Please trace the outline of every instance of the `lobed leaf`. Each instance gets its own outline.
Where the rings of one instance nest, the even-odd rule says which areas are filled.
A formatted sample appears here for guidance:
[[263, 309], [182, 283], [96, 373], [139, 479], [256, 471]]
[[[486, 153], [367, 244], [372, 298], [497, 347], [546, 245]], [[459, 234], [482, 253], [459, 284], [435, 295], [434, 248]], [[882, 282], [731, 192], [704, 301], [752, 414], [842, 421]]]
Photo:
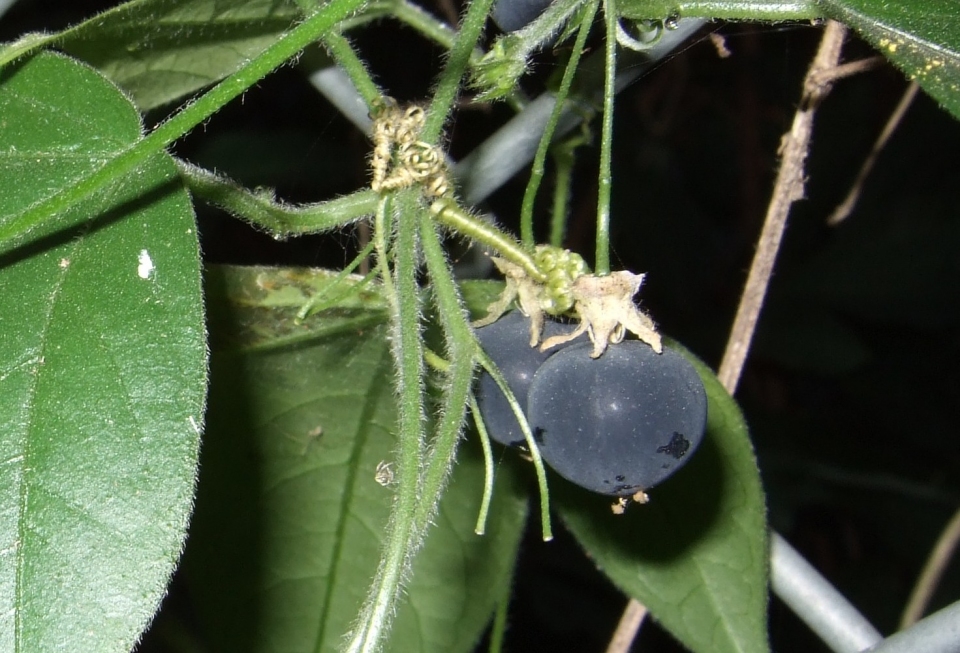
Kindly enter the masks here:
[[645, 604], [656, 619], [691, 651], [708, 653], [768, 651], [766, 623], [768, 554], [764, 497], [753, 451], [740, 411], [709, 369], [695, 361], [708, 395], [708, 420], [706, 436], [695, 456], [681, 472], [650, 492], [650, 504], [630, 506], [624, 515], [612, 515], [609, 498], [589, 494], [558, 479], [551, 484], [556, 507], [564, 521], [597, 565], [623, 592]]
[[[136, 172], [50, 222], [73, 227], [65, 231], [50, 227], [30, 243], [0, 254], [0, 519], [0, 651], [128, 651], [155, 612], [180, 553], [191, 508], [206, 381], [206, 356], [197, 236], [190, 201], [167, 154], [157, 154]], [[0, 224], [30, 205], [68, 186], [75, 179], [141, 137], [139, 114], [119, 90], [94, 71], [63, 56], [44, 53], [14, 67], [0, 87]]]

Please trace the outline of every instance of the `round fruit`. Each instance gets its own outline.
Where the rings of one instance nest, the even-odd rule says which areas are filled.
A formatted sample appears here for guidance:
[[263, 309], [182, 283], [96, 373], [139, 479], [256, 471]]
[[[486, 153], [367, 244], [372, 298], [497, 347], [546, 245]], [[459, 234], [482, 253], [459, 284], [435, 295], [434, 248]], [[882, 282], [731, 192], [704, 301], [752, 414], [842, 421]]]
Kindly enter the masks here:
[[610, 346], [599, 359], [590, 358], [591, 345], [578, 345], [564, 349], [543, 363], [535, 375], [528, 394], [527, 415], [544, 461], [571, 482], [598, 493], [624, 497], [649, 489], [670, 476], [687, 462], [702, 440], [706, 422], [707, 404], [705, 391], [696, 370], [682, 355], [667, 348], [659, 355], [646, 344], [636, 340]]
[[498, 0], [494, 7], [492, 16], [497, 25], [505, 32], [512, 32], [521, 29], [541, 15], [546, 8], [551, 4], [552, 0]]
[[[529, 344], [529, 322], [519, 311], [514, 310], [489, 325], [477, 329], [477, 337], [486, 352], [497, 365], [522, 408], [526, 408], [528, 391], [535, 373], [542, 363], [562, 349], [558, 347], [543, 353]], [[480, 376], [476, 391], [476, 397], [486, 428], [491, 439], [509, 446], [525, 445], [525, 439], [518, 422], [508, 402], [493, 378], [484, 371]], [[543, 338], [549, 337], [573, 330], [574, 326], [545, 320]], [[582, 338], [577, 338], [574, 343], [583, 342]]]

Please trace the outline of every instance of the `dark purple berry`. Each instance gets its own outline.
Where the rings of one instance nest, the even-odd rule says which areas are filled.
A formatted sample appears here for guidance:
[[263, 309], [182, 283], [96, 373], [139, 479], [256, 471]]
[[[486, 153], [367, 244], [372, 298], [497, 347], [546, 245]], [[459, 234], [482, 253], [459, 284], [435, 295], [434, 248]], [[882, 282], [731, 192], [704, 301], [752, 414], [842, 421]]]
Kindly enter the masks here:
[[[501, 371], [522, 408], [526, 406], [527, 394], [535, 373], [542, 363], [564, 347], [558, 347], [543, 353], [529, 344], [529, 320], [516, 310], [503, 316], [493, 324], [477, 329], [477, 336], [484, 349]], [[500, 388], [489, 374], [482, 372], [476, 390], [476, 395], [481, 414], [491, 439], [509, 446], [525, 445], [525, 439], [514, 414]], [[544, 326], [544, 338], [572, 331], [577, 327], [547, 320]], [[582, 336], [573, 343], [583, 342]]]
[[680, 354], [667, 348], [659, 355], [640, 341], [625, 341], [611, 346], [599, 359], [589, 358], [590, 344], [568, 347], [543, 363], [535, 375], [528, 394], [527, 415], [542, 456], [547, 464], [570, 481], [594, 492], [623, 497], [652, 488], [682, 467], [699, 446], [705, 430], [707, 411], [707, 399], [700, 377], [692, 365]]

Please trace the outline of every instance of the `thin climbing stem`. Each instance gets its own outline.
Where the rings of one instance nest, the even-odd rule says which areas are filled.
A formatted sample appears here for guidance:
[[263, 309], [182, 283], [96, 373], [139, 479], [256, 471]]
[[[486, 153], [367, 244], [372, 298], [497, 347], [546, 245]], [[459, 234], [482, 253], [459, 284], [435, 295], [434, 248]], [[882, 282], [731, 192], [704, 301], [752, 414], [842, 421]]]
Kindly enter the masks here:
[[601, 133], [601, 146], [598, 182], [598, 193], [596, 223], [596, 238], [595, 273], [603, 276], [610, 272], [610, 260], [609, 256], [610, 238], [609, 231], [612, 176], [612, 158], [614, 103], [616, 92], [615, 82], [616, 78], [616, 49], [617, 45], [616, 34], [618, 23], [615, 0], [604, 0], [604, 13], [606, 33], [605, 46], [605, 63], [604, 100]]
[[521, 243], [528, 249], [532, 249], [536, 243], [533, 228], [533, 212], [536, 196], [545, 173], [545, 161], [557, 126], [565, 107], [565, 101], [568, 96], [585, 47], [587, 38], [599, 4], [599, 0], [590, 0], [579, 26], [576, 39], [556, 96], [556, 100], [542, 135], [533, 161], [530, 178], [526, 187], [521, 209], [520, 225]]
[[624, 611], [605, 653], [623, 653], [629, 650], [638, 631], [648, 613], [647, 607], [635, 600], [631, 600]]
[[324, 289], [312, 297], [299, 310], [296, 317], [296, 322], [301, 322], [309, 316], [337, 303], [345, 297], [361, 290], [372, 281], [375, 276], [379, 275], [380, 267], [378, 265], [368, 272], [355, 284], [351, 285], [337, 293], [332, 291], [339, 289], [344, 280], [358, 268], [374, 250], [375, 242], [371, 240], [358, 254], [353, 260], [342, 269], [338, 273]]
[[359, 57], [346, 37], [335, 31], [330, 31], [322, 38], [327, 51], [334, 60], [347, 75], [363, 99], [368, 109], [372, 111], [382, 96], [382, 92], [373, 80], [365, 64]]
[[494, 361], [483, 350], [478, 347], [477, 360], [482, 368], [491, 376], [506, 399], [523, 433], [530, 457], [535, 469], [540, 497], [540, 503], [543, 541], [549, 541], [553, 539], [549, 505], [549, 497], [546, 474], [539, 448], [535, 440], [523, 410], [506, 380]]
[[551, 225], [549, 241], [550, 245], [559, 248], [563, 246], [567, 223], [570, 201], [576, 149], [580, 146], [588, 142], [585, 129], [582, 132], [554, 146], [553, 153], [555, 172], [555, 178], [551, 217]]
[[450, 113], [460, 88], [460, 82], [471, 60], [471, 57], [486, 23], [494, 0], [474, 0], [470, 5], [460, 27], [458, 37], [449, 52], [446, 66], [437, 84], [421, 134], [422, 140], [431, 143], [436, 142]]
[[852, 212], [858, 201], [865, 183], [873, 168], [880, 154], [899, 125], [919, 91], [919, 84], [913, 80], [908, 86], [875, 142], [869, 154], [864, 161], [844, 200], [836, 207], [827, 220], [828, 225], [835, 226], [847, 218]]
[[485, 533], [486, 522], [492, 497], [494, 480], [494, 466], [491, 442], [485, 423], [481, 415], [475, 396], [471, 392], [470, 399], [470, 409], [480, 440], [484, 463], [484, 489], [475, 529], [476, 534], [481, 535]]
[[70, 186], [31, 206], [19, 215], [8, 220], [0, 228], [0, 249], [8, 249], [24, 239], [27, 234], [45, 222], [54, 219], [71, 206], [118, 178], [128, 174], [154, 154], [164, 149], [272, 71], [290, 59], [305, 47], [333, 29], [337, 23], [358, 10], [363, 4], [363, 0], [334, 0], [325, 4], [312, 15], [282, 36], [234, 74], [224, 80], [196, 100], [187, 104], [141, 140], [121, 151], [101, 166], [86, 174]]

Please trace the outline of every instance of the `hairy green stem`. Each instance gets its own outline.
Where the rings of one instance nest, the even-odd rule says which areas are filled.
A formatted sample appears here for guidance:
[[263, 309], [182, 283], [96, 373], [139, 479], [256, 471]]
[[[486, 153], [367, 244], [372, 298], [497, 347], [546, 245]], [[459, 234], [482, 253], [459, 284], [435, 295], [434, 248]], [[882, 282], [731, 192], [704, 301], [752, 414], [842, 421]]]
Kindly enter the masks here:
[[275, 199], [271, 194], [251, 191], [240, 186], [230, 179], [179, 159], [175, 159], [182, 179], [194, 197], [216, 206], [249, 223], [265, 230], [274, 238], [281, 240], [292, 236], [329, 231], [346, 225], [375, 212], [379, 196], [370, 189], [357, 191], [351, 194], [331, 200], [308, 205], [288, 205]]
[[462, 77], [468, 66], [493, 4], [494, 0], [473, 0], [469, 5], [467, 12], [462, 21], [457, 38], [449, 52], [446, 66], [437, 84], [421, 134], [421, 139], [429, 143], [435, 143], [439, 137], [458, 94]]
[[468, 213], [451, 199], [438, 199], [431, 206], [431, 212], [437, 221], [452, 229], [461, 235], [483, 244], [494, 250], [504, 258], [520, 266], [532, 279], [542, 282], [546, 280], [546, 276], [542, 273], [527, 250], [514, 239], [493, 225]]
[[420, 236], [425, 260], [446, 345], [446, 359], [451, 362], [444, 381], [442, 407], [436, 430], [423, 474], [421, 498], [418, 507], [416, 523], [418, 529], [425, 529], [434, 513], [452, 466], [457, 443], [461, 434], [475, 368], [474, 353], [477, 347], [453, 274], [437, 233], [436, 226], [428, 212], [422, 211], [420, 217]]
[[142, 139], [117, 154], [103, 165], [84, 176], [71, 186], [33, 205], [0, 227], [0, 248], [23, 238], [35, 228], [116, 179], [132, 171], [155, 153], [165, 148], [272, 71], [294, 56], [307, 45], [332, 29], [338, 22], [363, 6], [363, 0], [331, 0], [302, 22], [286, 33], [251, 61], [195, 101], [186, 105]]
[[349, 295], [360, 291], [374, 279], [381, 272], [379, 263], [359, 281], [338, 293], [333, 293], [348, 276], [372, 253], [376, 243], [372, 239], [348, 265], [341, 269], [325, 288], [309, 299], [299, 310], [296, 317], [297, 323], [301, 322], [309, 316], [334, 305]]
[[[383, 269], [384, 285], [391, 308], [392, 347], [397, 369], [396, 384], [398, 412], [397, 488], [390, 520], [387, 525], [380, 565], [346, 650], [350, 653], [374, 653], [382, 648], [410, 560], [422, 537], [416, 526], [425, 423], [423, 378], [424, 373], [419, 288], [417, 281], [417, 194], [410, 190], [401, 192], [392, 200], [385, 198], [376, 216], [376, 234], [379, 262]], [[386, 213], [394, 202], [398, 208], [397, 233], [394, 246], [388, 250]], [[387, 261], [390, 254], [395, 261], [393, 278], [388, 282], [390, 275]]]
[[604, 101], [601, 134], [601, 149], [598, 182], [598, 198], [597, 203], [595, 273], [602, 276], [610, 273], [609, 250], [609, 231], [612, 176], [612, 158], [613, 128], [616, 68], [616, 30], [618, 23], [618, 18], [615, 0], [604, 0], [604, 12], [606, 31], [605, 60]]
[[523, 410], [502, 373], [494, 362], [485, 351], [478, 346], [477, 359], [480, 365], [494, 380], [510, 406], [525, 438], [531, 460], [534, 466], [537, 478], [539, 490], [542, 528], [542, 536], [544, 541], [549, 541], [553, 539], [549, 507], [549, 495], [544, 465], [537, 445]]
[[565, 101], [569, 94], [586, 42], [594, 18], [599, 4], [599, 0], [590, 0], [579, 26], [577, 37], [558, 90], [556, 94], [556, 100], [542, 135], [535, 155], [530, 177], [522, 202], [520, 223], [521, 241], [529, 250], [536, 244], [533, 229], [533, 212], [536, 195], [544, 176], [545, 160], [559, 120], [565, 108]]
[[523, 28], [509, 35], [517, 41], [517, 55], [525, 59], [553, 39], [566, 23], [587, 0], [554, 0], [540, 16]]
[[492, 449], [489, 434], [479, 409], [475, 395], [471, 391], [470, 398], [470, 409], [480, 440], [484, 463], [484, 489], [475, 529], [477, 535], [485, 534], [485, 528], [493, 492], [494, 476], [495, 475]]
[[625, 18], [640, 19], [662, 19], [672, 16], [687, 18], [768, 21], [797, 20], [809, 20], [823, 17], [824, 13], [817, 0], [644, 0], [644, 2], [622, 7]]
[[378, 101], [383, 96], [382, 92], [373, 80], [365, 64], [358, 56], [346, 37], [336, 31], [329, 31], [322, 39], [328, 53], [347, 75], [367, 106], [368, 110], [372, 111]]
[[[400, 0], [390, 4], [393, 16], [401, 22], [411, 27], [428, 39], [449, 50], [454, 46], [458, 34], [456, 30], [424, 10], [418, 5], [407, 0]], [[520, 111], [528, 103], [520, 89], [503, 98], [516, 111]], [[470, 55], [469, 64], [472, 69], [481, 59], [485, 53], [481, 47], [474, 47]]]

